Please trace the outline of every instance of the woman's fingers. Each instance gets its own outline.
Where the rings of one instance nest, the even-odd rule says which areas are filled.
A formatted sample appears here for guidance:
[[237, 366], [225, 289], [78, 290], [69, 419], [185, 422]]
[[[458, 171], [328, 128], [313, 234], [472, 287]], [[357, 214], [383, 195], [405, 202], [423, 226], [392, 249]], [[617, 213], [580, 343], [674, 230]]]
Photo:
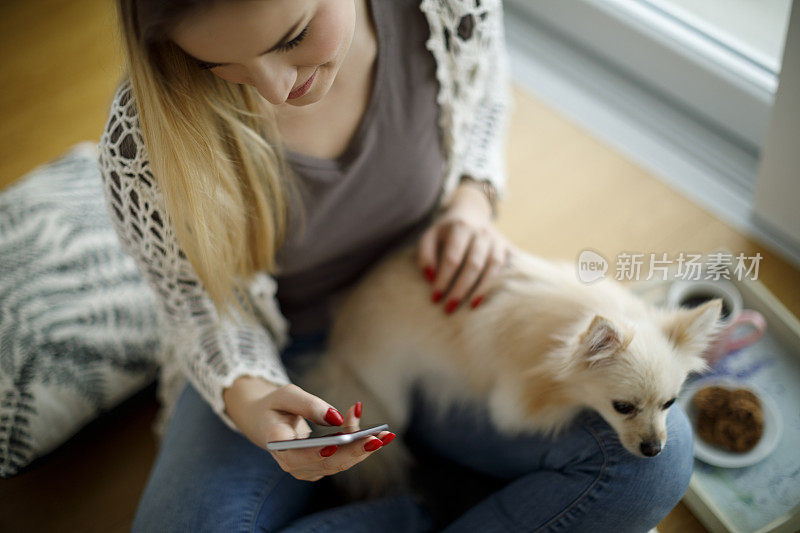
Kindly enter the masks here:
[[377, 436], [369, 436], [344, 445], [340, 445], [336, 453], [329, 457], [322, 459], [321, 464], [324, 475], [331, 475], [348, 469], [369, 456], [369, 455], [382, 447], [384, 442]]
[[[345, 444], [275, 451], [270, 452], [283, 470], [300, 480], [315, 481], [327, 475], [332, 475], [348, 469], [393, 440], [395, 435], [388, 431], [382, 431], [376, 435], [364, 437]], [[273, 402], [272, 409], [297, 413], [298, 422], [308, 426], [301, 416], [314, 420], [321, 407], [329, 406], [325, 402], [294, 385], [290, 384], [281, 388], [286, 388]], [[343, 433], [360, 431], [360, 415], [363, 409], [360, 403], [348, 409], [339, 426]], [[272, 433], [269, 440], [283, 440], [275, 438], [276, 434], [284, 435], [288, 433], [295, 434], [298, 430], [297, 424], [284, 423], [272, 425]]]
[[448, 294], [445, 310], [448, 313], [452, 313], [464, 299], [468, 297], [471, 291], [485, 270], [492, 243], [488, 235], [484, 231], [479, 231], [474, 236], [464, 258], [463, 265], [458, 274], [458, 276]]
[[383, 431], [377, 435], [377, 439], [378, 437], [382, 442], [384, 446], [386, 445], [393, 440], [396, 436], [396, 434], [388, 431]]
[[375, 436], [368, 436], [353, 442], [338, 446], [334, 453], [325, 457], [320, 455], [320, 451], [326, 448], [314, 448], [282, 451], [281, 467], [298, 479], [309, 480], [317, 480], [326, 475], [332, 475], [347, 470], [383, 446], [383, 439], [388, 444], [394, 438], [390, 432], [384, 431]]
[[460, 220], [453, 220], [450, 226], [448, 238], [439, 262], [433, 286], [433, 293], [432, 298], [434, 303], [438, 302], [448, 289], [454, 275], [460, 266], [463, 260], [472, 236], [472, 232], [466, 223]]
[[429, 282], [433, 282], [437, 268], [437, 251], [439, 227], [435, 224], [427, 229], [419, 239], [417, 250], [417, 256], [418, 266], [425, 275]]
[[474, 308], [482, 302], [486, 295], [492, 282], [507, 262], [507, 257], [510, 252], [498, 250], [496, 245], [487, 259], [488, 264], [485, 272], [477, 286], [473, 289], [470, 306]]
[[295, 384], [291, 383], [279, 388], [269, 395], [268, 408], [284, 411], [301, 416], [320, 425], [328, 425], [339, 426], [343, 424], [344, 420], [338, 410], [318, 397], [306, 391]]
[[354, 432], [360, 430], [360, 418], [356, 416], [356, 409], [357, 405], [352, 405], [348, 410], [344, 418], [344, 422], [341, 427], [343, 432]]
[[[343, 431], [338, 433], [351, 432], [355, 432], [360, 430], [359, 419], [356, 415], [356, 411], [357, 405], [353, 405], [348, 410], [344, 417], [344, 424], [340, 427]], [[319, 453], [321, 457], [329, 457], [338, 451], [338, 445], [329, 445], [320, 449]], [[360, 405], [357, 406], [360, 412]]]

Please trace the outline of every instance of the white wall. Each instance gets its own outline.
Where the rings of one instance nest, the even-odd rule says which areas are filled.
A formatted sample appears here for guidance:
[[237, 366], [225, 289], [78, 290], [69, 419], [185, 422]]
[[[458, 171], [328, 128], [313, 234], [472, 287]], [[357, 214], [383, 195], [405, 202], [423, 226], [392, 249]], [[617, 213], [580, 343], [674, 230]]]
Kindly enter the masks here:
[[780, 71], [780, 66], [792, 0], [640, 0], [653, 5], [701, 29], [732, 48], [761, 62], [776, 72]]
[[795, 4], [791, 17], [786, 43], [779, 85], [771, 116], [766, 143], [762, 151], [761, 165], [756, 185], [754, 207], [755, 214], [793, 241], [795, 245], [800, 246], [800, 5]]

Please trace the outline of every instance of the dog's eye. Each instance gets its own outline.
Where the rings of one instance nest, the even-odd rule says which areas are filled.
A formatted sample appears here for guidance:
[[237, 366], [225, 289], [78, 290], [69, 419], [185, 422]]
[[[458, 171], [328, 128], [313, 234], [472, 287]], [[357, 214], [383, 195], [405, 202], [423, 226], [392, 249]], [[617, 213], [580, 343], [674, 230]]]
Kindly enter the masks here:
[[629, 414], [635, 410], [635, 406], [627, 402], [618, 401], [614, 401], [613, 406], [615, 410], [622, 414]]
[[673, 398], [671, 399], [663, 405], [663, 409], [667, 409], [675, 402], [676, 398]]

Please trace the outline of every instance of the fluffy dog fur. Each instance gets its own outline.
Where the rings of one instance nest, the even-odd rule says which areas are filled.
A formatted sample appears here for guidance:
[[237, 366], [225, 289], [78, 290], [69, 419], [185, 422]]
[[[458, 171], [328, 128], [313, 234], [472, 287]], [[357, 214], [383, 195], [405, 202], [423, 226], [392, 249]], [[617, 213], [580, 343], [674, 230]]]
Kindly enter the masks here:
[[[319, 363], [302, 377], [300, 386], [341, 408], [363, 401], [362, 429], [386, 422], [398, 438], [353, 467], [332, 478], [352, 498], [372, 497], [408, 487], [408, 471], [414, 460], [401, 439], [410, 417], [412, 385], [418, 383], [440, 412], [455, 402], [486, 402], [493, 425], [502, 433], [537, 432], [555, 436], [569, 425], [584, 408], [594, 409], [614, 428], [626, 450], [643, 458], [642, 442], [658, 450], [667, 443], [666, 403], [677, 396], [687, 375], [709, 368], [701, 355], [717, 333], [721, 302], [718, 298], [691, 310], [656, 308], [645, 303], [611, 278], [588, 284], [578, 281], [573, 265], [565, 261], [550, 261], [520, 251], [496, 278], [483, 304], [473, 311], [463, 304], [451, 316], [430, 302], [431, 287], [417, 267], [416, 246], [404, 246], [389, 253], [355, 285], [334, 301], [332, 326], [326, 351]], [[614, 401], [635, 405], [635, 411], [625, 415], [614, 409]]]

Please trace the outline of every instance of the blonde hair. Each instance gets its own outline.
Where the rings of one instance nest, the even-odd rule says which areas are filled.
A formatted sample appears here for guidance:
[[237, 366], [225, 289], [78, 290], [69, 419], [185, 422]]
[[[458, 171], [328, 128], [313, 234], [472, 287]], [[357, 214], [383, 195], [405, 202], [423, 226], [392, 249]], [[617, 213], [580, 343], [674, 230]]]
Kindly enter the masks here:
[[117, 0], [117, 13], [121, 31], [125, 66], [121, 82], [130, 81], [138, 118], [153, 174], [163, 194], [165, 206], [182, 250], [192, 265], [220, 315], [230, 318], [234, 305], [248, 321], [254, 322], [254, 312], [245, 286], [254, 273], [264, 270], [275, 274], [275, 255], [286, 236], [290, 192], [296, 194], [296, 182], [285, 159], [271, 105], [258, 106], [262, 99], [254, 87], [228, 82], [197, 66], [197, 61], [166, 37], [168, 31], [180, 18], [212, 2], [194, 0]]

